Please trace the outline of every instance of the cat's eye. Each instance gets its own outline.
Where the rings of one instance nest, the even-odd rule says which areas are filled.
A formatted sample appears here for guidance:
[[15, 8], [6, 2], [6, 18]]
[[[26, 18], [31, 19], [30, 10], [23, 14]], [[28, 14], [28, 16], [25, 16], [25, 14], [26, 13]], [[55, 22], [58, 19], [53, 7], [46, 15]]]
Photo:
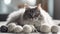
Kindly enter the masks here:
[[36, 17], [40, 16], [39, 15], [39, 13], [34, 16]]
[[32, 18], [32, 16], [30, 15], [27, 17]]
[[35, 17], [38, 17], [38, 15], [35, 15]]

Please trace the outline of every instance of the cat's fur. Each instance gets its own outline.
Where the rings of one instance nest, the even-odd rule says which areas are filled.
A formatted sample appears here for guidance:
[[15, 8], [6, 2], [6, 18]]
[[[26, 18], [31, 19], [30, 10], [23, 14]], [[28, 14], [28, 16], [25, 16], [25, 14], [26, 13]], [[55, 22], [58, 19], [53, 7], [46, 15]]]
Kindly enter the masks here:
[[[54, 23], [51, 16], [44, 10], [42, 9], [41, 5], [37, 5], [39, 6], [32, 8], [34, 7], [30, 8], [32, 7], [28, 8], [30, 9], [22, 8], [20, 10], [12, 12], [8, 17], [7, 20], [7, 24], [12, 23], [10, 22], [14, 22], [19, 25], [29, 24], [37, 26], [46, 25], [50, 26], [50, 27], [54, 25]], [[29, 14], [29, 12], [30, 12], [30, 13]], [[34, 16], [34, 14], [35, 14], [35, 15]]]

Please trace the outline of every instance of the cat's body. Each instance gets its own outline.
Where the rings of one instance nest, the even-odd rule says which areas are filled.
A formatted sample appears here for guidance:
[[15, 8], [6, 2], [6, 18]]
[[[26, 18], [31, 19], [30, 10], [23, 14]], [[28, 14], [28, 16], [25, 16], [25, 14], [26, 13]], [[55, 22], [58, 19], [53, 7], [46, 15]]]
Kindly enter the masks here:
[[[37, 24], [36, 25], [41, 25], [41, 22], [42, 19], [38, 18], [35, 19], [37, 20], [33, 19], [35, 20], [31, 19], [25, 19], [24, 20], [25, 16], [23, 18], [24, 11], [25, 13], [25, 9], [23, 8], [18, 11], [14, 12], [10, 14], [7, 20], [8, 24], [14, 22], [19, 25], [29, 24], [33, 25]], [[21, 10], [21, 14], [20, 12]], [[41, 19], [39, 20], [37, 19]], [[40, 17], [40, 16], [39, 15], [39, 17]], [[40, 24], [39, 24], [39, 23], [40, 23]]]
[[[10, 22], [14, 22], [19, 25], [29, 24], [37, 26], [46, 25], [50, 26], [50, 27], [54, 25], [54, 23], [52, 19], [52, 17], [50, 17], [48, 13], [40, 7], [38, 7], [39, 9], [39, 11], [37, 12], [41, 13], [37, 16], [36, 20], [33, 16], [32, 18], [34, 19], [27, 18], [29, 19], [25, 18], [24, 14], [25, 16], [26, 8], [21, 8], [21, 9], [10, 14], [7, 19], [7, 24], [12, 23]], [[36, 9], [35, 8], [35, 10], [36, 10]]]

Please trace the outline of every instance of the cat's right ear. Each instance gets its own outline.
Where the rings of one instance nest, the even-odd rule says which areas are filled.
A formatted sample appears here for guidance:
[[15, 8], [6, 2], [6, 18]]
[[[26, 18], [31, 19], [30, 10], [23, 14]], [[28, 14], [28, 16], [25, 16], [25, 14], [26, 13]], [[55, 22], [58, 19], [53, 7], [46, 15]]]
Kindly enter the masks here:
[[40, 10], [41, 6], [41, 4], [38, 4], [37, 7], [38, 10]]

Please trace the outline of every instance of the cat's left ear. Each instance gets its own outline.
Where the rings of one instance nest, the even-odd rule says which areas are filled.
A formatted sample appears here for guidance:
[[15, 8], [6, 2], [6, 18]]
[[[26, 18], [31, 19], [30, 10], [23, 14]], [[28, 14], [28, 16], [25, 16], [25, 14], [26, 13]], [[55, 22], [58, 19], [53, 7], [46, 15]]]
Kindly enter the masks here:
[[26, 9], [30, 7], [26, 4], [24, 4], [24, 8], [26, 8]]
[[37, 7], [38, 10], [40, 10], [41, 6], [41, 4], [38, 4]]

